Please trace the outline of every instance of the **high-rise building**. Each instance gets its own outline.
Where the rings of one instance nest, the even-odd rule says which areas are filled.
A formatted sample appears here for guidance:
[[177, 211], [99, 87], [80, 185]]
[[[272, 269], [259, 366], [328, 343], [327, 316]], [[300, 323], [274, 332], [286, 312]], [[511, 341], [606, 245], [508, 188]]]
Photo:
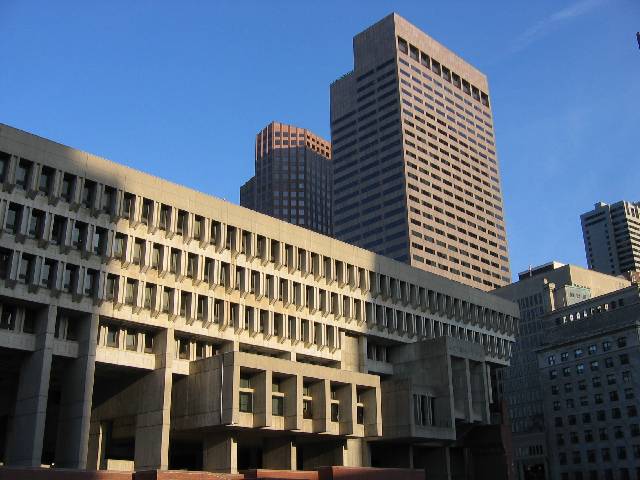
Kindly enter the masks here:
[[488, 83], [485, 75], [398, 15], [391, 14], [353, 38], [354, 69], [331, 84], [331, 129], [334, 169], [334, 234], [337, 238], [412, 265], [485, 290], [510, 283], [510, 272], [500, 180]]
[[296, 225], [302, 226], [323, 234], [331, 234], [332, 165], [330, 143], [306, 129], [276, 122], [272, 122], [256, 135], [255, 152], [255, 175], [242, 186], [240, 193], [241, 205]]
[[311, 469], [321, 465], [428, 467], [437, 479], [477, 477], [480, 469], [491, 478], [503, 478], [507, 463], [500, 441], [492, 444], [482, 432], [496, 430], [491, 423], [496, 404], [495, 373], [508, 364], [517, 324], [517, 307], [513, 302], [147, 174], [0, 124], [0, 439], [0, 464], [105, 469], [185, 469], [230, 472], [248, 468]]
[[517, 303], [520, 310], [520, 322], [510, 366], [500, 372], [499, 382], [508, 406], [511, 423], [514, 456], [519, 480], [538, 480], [556, 478], [549, 475], [548, 455], [554, 446], [547, 445], [544, 422], [543, 395], [536, 360], [536, 351], [540, 348], [545, 329], [543, 317], [551, 312], [591, 298], [630, 286], [630, 281], [572, 265], [567, 265], [557, 262], [549, 263], [521, 272], [518, 281], [496, 290], [492, 293]]
[[611, 205], [601, 202], [595, 204], [594, 209], [581, 215], [581, 222], [587, 260], [590, 269], [614, 275], [619, 275], [634, 271], [640, 271], [640, 202], [636, 203], [620, 201]]
[[558, 309], [544, 318], [545, 332], [542, 345], [537, 354], [544, 408], [545, 427], [549, 444], [550, 479], [636, 479], [640, 473], [640, 385], [638, 381], [640, 358], [640, 292], [637, 284], [629, 287]]

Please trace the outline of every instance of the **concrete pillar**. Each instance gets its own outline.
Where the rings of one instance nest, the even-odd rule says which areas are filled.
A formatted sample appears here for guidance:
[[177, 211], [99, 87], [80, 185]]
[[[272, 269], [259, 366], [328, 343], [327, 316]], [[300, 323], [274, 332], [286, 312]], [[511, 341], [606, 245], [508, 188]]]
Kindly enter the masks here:
[[154, 342], [154, 351], [156, 358], [156, 369], [147, 375], [142, 390], [144, 396], [138, 399], [139, 405], [136, 420], [134, 465], [136, 470], [155, 469], [168, 470], [168, 463], [172, 377], [172, 364], [174, 357], [174, 328], [169, 328], [156, 335]]
[[203, 470], [212, 472], [223, 473], [237, 473], [237, 440], [232, 435], [206, 435], [203, 442]]
[[98, 470], [106, 468], [105, 458], [106, 448], [108, 443], [111, 425], [110, 422], [91, 421], [90, 426], [88, 444], [87, 451], [88, 449], [87, 457], [86, 468], [90, 470]]
[[426, 478], [433, 480], [451, 480], [452, 478], [451, 474], [450, 455], [449, 447], [439, 447], [441, 448], [436, 448], [426, 451], [424, 464], [426, 465]]
[[253, 400], [254, 408], [253, 412], [254, 416], [254, 427], [270, 427], [272, 422], [272, 372], [267, 370], [258, 373], [253, 376], [251, 380], [254, 391], [253, 396]]
[[330, 384], [328, 380], [324, 379], [311, 384], [313, 419], [313, 433], [320, 433], [327, 432], [330, 418]]
[[87, 465], [87, 456], [95, 366], [96, 343], [99, 315], [90, 313], [80, 320], [79, 333], [79, 354], [66, 369], [63, 378], [55, 457], [56, 466], [64, 468], [75, 468], [84, 469]]
[[296, 470], [298, 465], [296, 463], [297, 459], [296, 446], [291, 437], [275, 437], [273, 438], [265, 438], [264, 442], [263, 467], [267, 469]]
[[339, 400], [339, 431], [340, 435], [351, 435], [354, 431], [354, 426], [357, 414], [356, 409], [357, 409], [356, 402], [357, 396], [355, 384], [346, 384], [338, 387], [337, 390], [337, 400]]
[[48, 306], [41, 309], [38, 314], [36, 329], [36, 344], [35, 351], [29, 354], [22, 363], [20, 370], [15, 407], [8, 432], [6, 454], [6, 464], [20, 466], [40, 466], [42, 453], [51, 366], [55, 324], [57, 310], [56, 306]]
[[370, 454], [368, 445], [364, 438], [347, 438], [342, 450], [342, 466], [348, 466], [355, 467], [370, 466]]
[[281, 388], [285, 395], [285, 429], [290, 430], [302, 429], [303, 415], [303, 377], [300, 375], [285, 378], [281, 383]]

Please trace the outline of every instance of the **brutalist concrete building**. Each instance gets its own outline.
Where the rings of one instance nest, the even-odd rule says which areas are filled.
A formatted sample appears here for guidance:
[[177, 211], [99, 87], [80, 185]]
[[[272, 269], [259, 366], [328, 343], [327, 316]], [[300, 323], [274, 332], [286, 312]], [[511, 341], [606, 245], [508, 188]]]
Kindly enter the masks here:
[[227, 472], [253, 467], [304, 469], [324, 464], [399, 466], [426, 466], [438, 479], [506, 464], [505, 459], [466, 441], [491, 423], [497, 400], [495, 389], [496, 371], [508, 364], [517, 321], [517, 305], [493, 295], [106, 160], [0, 124], [0, 454], [4, 465], [50, 465], [98, 469], [180, 468]]
[[637, 377], [640, 366], [640, 292], [636, 284], [626, 288], [557, 310], [545, 317], [546, 332], [542, 346], [538, 351], [538, 363], [543, 396], [546, 433], [548, 438], [551, 478], [566, 480], [615, 479], [622, 480], [637, 478], [640, 474], [640, 425], [639, 408], [640, 388]]

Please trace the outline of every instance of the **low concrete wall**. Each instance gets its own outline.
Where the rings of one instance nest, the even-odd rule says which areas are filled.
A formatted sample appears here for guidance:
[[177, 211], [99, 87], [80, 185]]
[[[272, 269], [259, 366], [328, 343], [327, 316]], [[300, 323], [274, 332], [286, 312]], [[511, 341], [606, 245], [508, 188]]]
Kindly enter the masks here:
[[132, 472], [101, 471], [37, 468], [22, 468], [0, 467], [0, 480], [245, 480], [259, 479], [268, 480], [425, 480], [425, 473], [421, 470], [399, 469], [384, 469], [357, 467], [322, 467], [315, 471], [257, 470], [251, 470], [241, 474], [219, 474], [207, 472], [177, 471], [160, 471], [156, 470]]
[[424, 470], [404, 469], [370, 468], [366, 467], [345, 467], [338, 466], [334, 467], [322, 467], [318, 469], [319, 475], [319, 480], [425, 480], [426, 476]]
[[133, 472], [98, 471], [94, 471], [48, 468], [22, 468], [0, 467], [0, 480], [133, 480]]
[[254, 470], [244, 471], [245, 479], [282, 480], [318, 480], [318, 471], [297, 471], [277, 470], [260, 469]]
[[151, 470], [147, 471], [139, 471], [134, 473], [132, 480], [243, 480], [245, 477], [241, 474], [225, 474], [197, 471], [170, 471]]

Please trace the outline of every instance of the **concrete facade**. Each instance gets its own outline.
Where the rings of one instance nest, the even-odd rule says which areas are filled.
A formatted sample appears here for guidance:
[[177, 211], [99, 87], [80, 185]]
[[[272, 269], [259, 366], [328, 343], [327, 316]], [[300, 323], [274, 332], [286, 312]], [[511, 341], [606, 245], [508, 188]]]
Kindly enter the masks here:
[[581, 215], [581, 220], [586, 256], [589, 268], [601, 272], [616, 275], [640, 271], [640, 203], [621, 201], [610, 205], [602, 202], [595, 204], [594, 209]]
[[508, 364], [517, 324], [517, 305], [496, 296], [109, 161], [0, 124], [0, 410], [1, 459], [5, 464], [27, 466], [50, 465], [107, 470], [190, 469], [231, 473], [248, 468], [309, 469], [320, 465], [397, 466], [425, 465], [442, 478], [454, 477], [464, 456], [464, 468], [473, 469], [474, 449], [465, 447], [466, 434], [488, 424], [495, 402], [495, 372]]
[[398, 15], [391, 14], [353, 38], [354, 69], [331, 84], [331, 129], [334, 169], [334, 234], [337, 238], [420, 268], [487, 291], [511, 282], [500, 181], [487, 79], [482, 73]]
[[255, 152], [255, 175], [240, 188], [240, 202], [242, 206], [329, 236], [332, 231], [332, 168], [330, 143], [306, 129], [276, 122], [272, 122], [256, 135]]
[[608, 294], [589, 299], [555, 311], [544, 317], [546, 331], [541, 348], [537, 352], [544, 406], [545, 427], [548, 440], [551, 477], [562, 480], [603, 479], [622, 480], [636, 478], [640, 475], [640, 420], [638, 414], [640, 406], [640, 386], [636, 379], [640, 365], [640, 290], [635, 285]]
[[520, 311], [519, 329], [516, 335], [517, 340], [509, 368], [501, 371], [500, 386], [508, 406], [511, 423], [514, 454], [519, 480], [529, 480], [551, 478], [549, 468], [548, 456], [553, 450], [553, 445], [548, 445], [545, 433], [543, 396], [537, 364], [537, 350], [540, 346], [545, 332], [544, 317], [558, 309], [629, 286], [629, 282], [625, 279], [604, 274], [572, 265], [567, 265], [557, 262], [549, 263], [520, 273], [518, 282], [496, 290], [492, 293], [517, 303]]

